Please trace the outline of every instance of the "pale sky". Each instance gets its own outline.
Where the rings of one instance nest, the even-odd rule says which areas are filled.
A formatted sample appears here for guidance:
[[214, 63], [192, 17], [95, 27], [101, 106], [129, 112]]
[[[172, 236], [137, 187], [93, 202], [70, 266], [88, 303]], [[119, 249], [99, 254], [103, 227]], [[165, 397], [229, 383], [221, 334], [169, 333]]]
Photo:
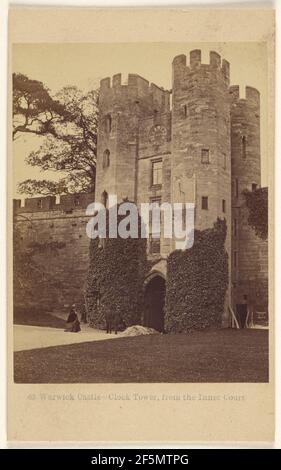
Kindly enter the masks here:
[[[181, 54], [186, 54], [188, 63], [189, 52], [194, 49], [202, 49], [202, 63], [209, 63], [209, 50], [215, 50], [224, 58], [230, 62], [230, 79], [231, 85], [240, 85], [240, 96], [244, 97], [246, 85], [253, 86], [261, 92], [261, 155], [262, 185], [266, 186], [268, 182], [267, 125], [267, 52], [265, 43], [139, 43], [111, 44], [99, 43], [87, 44], [79, 43], [75, 44], [67, 43], [53, 44], [13, 44], [12, 65], [13, 72], [22, 73], [33, 79], [41, 81], [54, 93], [65, 86], [73, 85], [83, 90], [87, 90], [99, 87], [99, 79], [118, 73], [122, 73], [123, 82], [129, 73], [136, 73], [166, 89], [171, 89], [172, 61], [175, 56]], [[14, 197], [21, 197], [16, 191], [17, 183], [27, 178], [56, 178], [54, 174], [38, 173], [38, 169], [25, 165], [24, 160], [31, 150], [36, 150], [40, 144], [40, 137], [22, 135], [14, 144], [13, 172], [14, 178]]]

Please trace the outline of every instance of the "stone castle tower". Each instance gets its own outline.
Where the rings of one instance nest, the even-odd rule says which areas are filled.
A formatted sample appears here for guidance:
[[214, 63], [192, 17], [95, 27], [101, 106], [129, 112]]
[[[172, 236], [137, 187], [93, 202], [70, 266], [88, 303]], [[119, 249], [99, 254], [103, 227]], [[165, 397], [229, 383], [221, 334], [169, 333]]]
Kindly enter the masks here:
[[[119, 203], [126, 198], [138, 205], [143, 202], [195, 202], [195, 228], [201, 230], [212, 227], [218, 216], [226, 219], [228, 229], [226, 246], [231, 264], [227, 304], [254, 303], [258, 294], [256, 285], [261, 285], [267, 293], [267, 244], [258, 239], [247, 223], [247, 212], [243, 195], [244, 189], [253, 190], [260, 187], [260, 114], [259, 91], [246, 86], [246, 99], [239, 98], [239, 87], [230, 85], [230, 64], [216, 52], [210, 52], [209, 64], [201, 64], [201, 50], [192, 50], [188, 62], [185, 55], [175, 56], [172, 66], [172, 91], [165, 90], [135, 74], [129, 74], [127, 83], [123, 85], [121, 74], [101, 80], [100, 84], [96, 187], [95, 200], [106, 204], [109, 194], [117, 195]], [[149, 255], [154, 264], [147, 278], [147, 284], [160, 278], [165, 279], [166, 271], [166, 259], [169, 253], [175, 249], [175, 240], [163, 238], [163, 234], [150, 233], [149, 244]], [[229, 313], [226, 307], [223, 325], [229, 325]]]
[[[120, 74], [102, 80], [100, 86], [100, 121], [99, 125], [96, 200], [105, 202], [108, 194], [116, 194], [120, 203], [125, 197], [137, 204], [144, 202], [195, 202], [195, 228], [202, 230], [211, 227], [218, 217], [226, 219], [228, 229], [226, 247], [231, 261], [229, 290], [227, 302], [234, 304], [238, 302], [254, 302], [254, 286], [258, 276], [265, 287], [266, 283], [261, 280], [266, 278], [267, 265], [266, 243], [259, 240], [247, 223], [248, 216], [243, 195], [244, 190], [253, 190], [260, 187], [260, 107], [258, 90], [246, 86], [246, 99], [239, 98], [239, 87], [230, 85], [230, 64], [217, 53], [211, 50], [209, 64], [201, 64], [201, 50], [192, 50], [188, 62], [185, 55], [175, 56], [172, 66], [172, 90], [168, 91], [151, 84], [140, 76], [129, 74], [127, 84], [122, 84]], [[152, 238], [155, 234], [150, 234], [150, 256], [156, 260], [150, 276], [159, 273], [165, 276], [165, 258], [175, 247], [174, 240]]]
[[253, 191], [261, 186], [260, 145], [260, 95], [257, 89], [247, 86], [246, 88], [245, 99], [240, 98], [239, 86], [231, 86], [229, 90], [231, 103], [231, 165], [232, 189], [231, 193], [232, 211], [232, 286], [233, 290], [232, 295], [234, 303], [240, 303], [244, 300], [251, 304], [267, 304], [268, 300], [267, 278], [268, 260], [267, 243], [257, 238], [254, 232], [247, 223], [248, 214], [243, 195], [244, 190]]

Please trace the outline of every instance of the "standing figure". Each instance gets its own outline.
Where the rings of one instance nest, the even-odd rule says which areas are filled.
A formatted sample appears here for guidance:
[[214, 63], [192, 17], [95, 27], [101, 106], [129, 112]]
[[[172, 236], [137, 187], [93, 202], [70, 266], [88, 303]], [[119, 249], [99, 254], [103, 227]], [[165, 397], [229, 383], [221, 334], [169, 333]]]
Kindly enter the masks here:
[[77, 332], [81, 331], [80, 324], [76, 311], [76, 307], [75, 304], [73, 304], [67, 319], [66, 324], [65, 332]]

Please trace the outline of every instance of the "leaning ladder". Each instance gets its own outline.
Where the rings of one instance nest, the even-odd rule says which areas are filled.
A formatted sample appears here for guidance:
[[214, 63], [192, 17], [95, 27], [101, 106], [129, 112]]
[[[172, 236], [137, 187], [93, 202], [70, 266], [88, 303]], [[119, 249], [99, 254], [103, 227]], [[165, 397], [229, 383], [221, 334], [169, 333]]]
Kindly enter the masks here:
[[228, 307], [231, 314], [231, 324], [232, 328], [235, 327], [238, 329], [240, 329], [239, 324], [238, 322], [235, 314], [234, 311], [230, 305], [228, 306], [230, 307]]

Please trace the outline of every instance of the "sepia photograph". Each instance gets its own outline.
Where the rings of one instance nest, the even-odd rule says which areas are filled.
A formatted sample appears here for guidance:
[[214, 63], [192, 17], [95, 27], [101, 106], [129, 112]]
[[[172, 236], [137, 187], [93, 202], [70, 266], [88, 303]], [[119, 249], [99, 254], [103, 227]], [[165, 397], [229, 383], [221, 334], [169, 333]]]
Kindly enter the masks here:
[[268, 296], [268, 183], [267, 88], [267, 43], [229, 43], [14, 44], [12, 50], [13, 132], [13, 271], [14, 379], [15, 383], [73, 383], [268, 382], [268, 335], [269, 319]]
[[7, 177], [7, 376], [7, 434], [11, 445], [78, 445], [95, 447], [128, 445], [191, 445], [272, 443], [275, 438], [275, 335], [279, 325], [275, 312], [275, 230], [279, 229], [274, 217], [275, 140], [275, 12], [270, 8], [237, 8], [55, 8], [11, 7], [8, 26]]

